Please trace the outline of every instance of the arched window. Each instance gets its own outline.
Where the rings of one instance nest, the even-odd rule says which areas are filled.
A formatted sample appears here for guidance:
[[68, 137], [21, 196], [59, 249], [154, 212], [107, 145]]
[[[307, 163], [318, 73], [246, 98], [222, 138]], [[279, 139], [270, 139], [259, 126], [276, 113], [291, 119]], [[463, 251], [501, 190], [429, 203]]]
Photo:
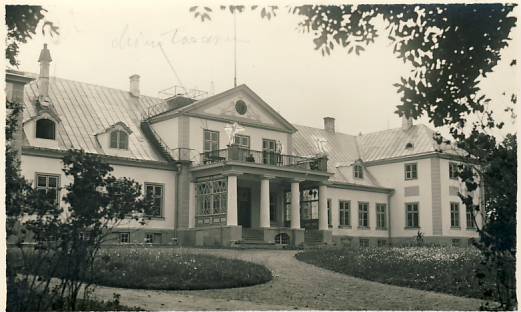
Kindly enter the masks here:
[[48, 119], [43, 118], [36, 121], [36, 138], [55, 140], [55, 122], [49, 119]]
[[289, 244], [289, 239], [290, 239], [288, 234], [286, 233], [280, 233], [275, 236], [275, 243], [278, 244], [285, 245]]
[[110, 146], [111, 148], [122, 149], [128, 149], [128, 134], [125, 132], [121, 130], [116, 130], [111, 132], [110, 139]]
[[408, 142], [405, 147], [407, 149], [412, 149], [414, 147], [413, 144], [414, 143]]

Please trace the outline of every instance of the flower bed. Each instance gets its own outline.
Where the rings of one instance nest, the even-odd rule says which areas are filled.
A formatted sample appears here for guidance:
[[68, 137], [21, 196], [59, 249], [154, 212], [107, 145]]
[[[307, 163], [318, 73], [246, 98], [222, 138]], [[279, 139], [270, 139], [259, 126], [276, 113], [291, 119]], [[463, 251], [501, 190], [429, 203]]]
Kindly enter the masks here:
[[116, 287], [146, 289], [171, 290], [187, 290], [241, 287], [254, 285], [267, 282], [272, 279], [271, 272], [263, 266], [245, 261], [224, 258], [202, 254], [192, 254], [188, 251], [168, 248], [119, 248], [102, 250], [99, 259], [96, 263], [96, 273], [92, 280], [96, 284]]
[[[408, 247], [406, 248], [372, 248], [317, 250], [303, 252], [296, 255], [296, 259], [330, 270], [373, 281], [418, 289], [441, 292], [459, 296], [481, 298], [482, 294], [474, 271], [480, 266], [480, 255], [478, 250], [471, 248], [439, 247]], [[491, 278], [486, 278], [484, 283], [492, 283]]]

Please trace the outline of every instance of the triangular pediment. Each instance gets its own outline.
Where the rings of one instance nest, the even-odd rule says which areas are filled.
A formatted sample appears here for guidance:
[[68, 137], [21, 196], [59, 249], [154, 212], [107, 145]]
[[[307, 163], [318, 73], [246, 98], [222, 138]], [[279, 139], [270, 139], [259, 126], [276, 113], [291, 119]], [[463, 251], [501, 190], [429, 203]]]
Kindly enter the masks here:
[[[240, 86], [196, 102], [173, 112], [172, 117], [176, 115], [188, 115], [203, 118], [217, 119], [229, 122], [236, 122], [246, 125], [263, 127], [292, 133], [297, 130], [277, 112], [246, 85], [240, 85]], [[166, 117], [162, 115], [162, 119]]]

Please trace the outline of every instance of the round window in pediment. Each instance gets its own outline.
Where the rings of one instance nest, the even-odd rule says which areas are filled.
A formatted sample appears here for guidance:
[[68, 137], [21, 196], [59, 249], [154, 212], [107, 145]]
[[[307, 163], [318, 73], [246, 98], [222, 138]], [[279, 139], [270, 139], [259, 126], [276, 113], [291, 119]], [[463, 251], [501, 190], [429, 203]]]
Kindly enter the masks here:
[[235, 107], [236, 111], [241, 115], [244, 115], [247, 111], [247, 107], [246, 103], [242, 100], [238, 100], [237, 102], [236, 100]]

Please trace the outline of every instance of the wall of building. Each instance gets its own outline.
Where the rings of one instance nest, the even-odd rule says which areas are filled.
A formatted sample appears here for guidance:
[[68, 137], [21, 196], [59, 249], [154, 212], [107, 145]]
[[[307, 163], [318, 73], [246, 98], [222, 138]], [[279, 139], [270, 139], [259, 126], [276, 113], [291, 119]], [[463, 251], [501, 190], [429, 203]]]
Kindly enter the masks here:
[[151, 124], [152, 128], [158, 133], [163, 141], [172, 149], [179, 148], [179, 118], [172, 118], [170, 119], [161, 121]]
[[[164, 185], [164, 204], [161, 218], [157, 218], [147, 221], [146, 228], [167, 229], [174, 229], [175, 223], [175, 202], [176, 198], [175, 187], [175, 171], [117, 165], [111, 165], [115, 170], [111, 173], [116, 177], [126, 177], [134, 179], [142, 185], [146, 182], [160, 184]], [[60, 176], [60, 187], [64, 187], [73, 181], [72, 179], [66, 178], [62, 170], [63, 164], [61, 159], [43, 157], [26, 155], [22, 155], [21, 160], [21, 174], [35, 185], [36, 173], [58, 175]], [[125, 220], [120, 227], [123, 228], [141, 228], [138, 222], [131, 220]], [[59, 197], [63, 197], [65, 191], [63, 189]], [[64, 203], [62, 201], [62, 207], [66, 208]]]
[[[445, 159], [440, 159], [441, 192], [442, 212], [442, 222], [443, 236], [460, 237], [473, 237], [477, 238], [478, 234], [475, 229], [468, 229], [466, 223], [466, 209], [459, 197], [455, 192], [455, 188], [451, 192], [451, 187], [456, 188], [465, 195], [465, 185], [460, 180], [450, 179], [449, 174], [449, 165], [452, 161]], [[460, 224], [460, 228], [451, 228], [450, 202], [455, 202], [459, 203]], [[475, 204], [479, 204], [479, 189], [474, 192]], [[478, 224], [481, 224], [481, 215], [477, 215]]]
[[[350, 236], [369, 237], [388, 237], [388, 230], [384, 230], [376, 229], [376, 204], [379, 203], [387, 204], [388, 199], [388, 195], [383, 193], [369, 192], [365, 191], [344, 189], [328, 187], [327, 192], [327, 198], [331, 200], [332, 228], [333, 235], [338, 236], [342, 236], [346, 235]], [[339, 200], [350, 201], [351, 203], [351, 228], [339, 226]], [[358, 202], [369, 202], [369, 229], [359, 229], [358, 210]], [[387, 212], [389, 214], [389, 206]]]
[[[406, 228], [406, 210], [405, 203], [410, 202], [419, 202], [419, 221], [420, 231], [426, 236], [433, 236], [433, 230], [432, 197], [431, 162], [431, 158], [412, 160], [411, 161], [390, 163], [371, 166], [367, 168], [381, 186], [394, 189], [394, 192], [390, 199], [391, 233], [392, 237], [411, 237], [417, 235], [418, 229], [410, 229]], [[405, 180], [405, 163], [417, 163], [418, 178], [414, 180]], [[418, 190], [418, 192], [412, 192], [409, 190]]]

